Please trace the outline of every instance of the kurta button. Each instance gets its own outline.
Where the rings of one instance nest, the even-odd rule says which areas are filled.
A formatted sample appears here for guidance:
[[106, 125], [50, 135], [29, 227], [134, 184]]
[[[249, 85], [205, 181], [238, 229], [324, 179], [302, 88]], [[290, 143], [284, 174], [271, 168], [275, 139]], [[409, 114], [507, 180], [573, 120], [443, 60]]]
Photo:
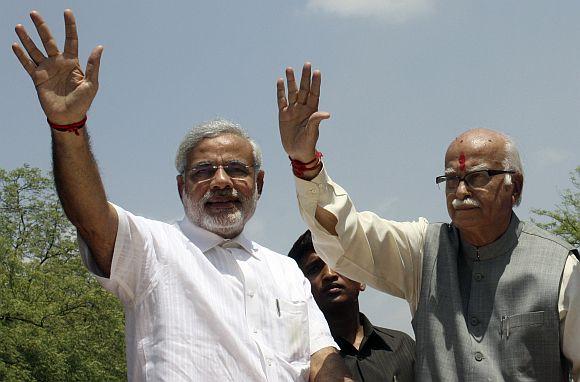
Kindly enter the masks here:
[[474, 316], [472, 316], [470, 320], [470, 322], [472, 326], [476, 326], [479, 325], [480, 322], [478, 318]]
[[248, 295], [250, 298], [254, 297], [254, 292], [253, 291], [249, 291], [248, 294]]
[[255, 334], [259, 333], [257, 332], [259, 331], [255, 328], [251, 331]]
[[478, 272], [474, 274], [474, 278], [476, 281], [480, 281], [484, 278], [483, 274]]
[[480, 352], [476, 352], [475, 355], [475, 360], [479, 362], [483, 360], [483, 358], [484, 358], [482, 353]]

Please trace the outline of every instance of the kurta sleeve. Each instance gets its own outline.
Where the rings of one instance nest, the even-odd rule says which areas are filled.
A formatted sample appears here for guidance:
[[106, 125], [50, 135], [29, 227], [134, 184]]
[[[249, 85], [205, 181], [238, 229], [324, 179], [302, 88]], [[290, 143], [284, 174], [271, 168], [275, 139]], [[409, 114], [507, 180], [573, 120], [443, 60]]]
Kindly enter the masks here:
[[[406, 299], [410, 306], [412, 315], [416, 311], [420, 289], [423, 248], [428, 222], [423, 217], [414, 222], [396, 222], [383, 219], [370, 212], [357, 212], [346, 191], [333, 181], [323, 169], [317, 177], [309, 182], [295, 177], [295, 182], [300, 212], [302, 217], [311, 230], [316, 251], [330, 267], [356, 281], [364, 282], [377, 289], [398, 297]], [[339, 220], [335, 228], [339, 236], [330, 235], [320, 224], [314, 216], [318, 205], [334, 215]]]
[[580, 265], [578, 259], [573, 255], [569, 255], [565, 265], [560, 288], [558, 305], [560, 316], [560, 329], [562, 353], [567, 360], [571, 363], [573, 376], [575, 381], [580, 381], [580, 281]]
[[108, 278], [100, 271], [89, 248], [80, 235], [77, 236], [81, 257], [88, 270], [95, 275], [102, 286], [113, 293], [125, 304], [129, 304], [138, 299], [147, 288], [160, 266], [156, 253], [156, 246], [153, 239], [156, 229], [154, 222], [144, 218], [134, 215], [118, 206], [111, 203], [117, 212], [119, 219], [110, 275]]

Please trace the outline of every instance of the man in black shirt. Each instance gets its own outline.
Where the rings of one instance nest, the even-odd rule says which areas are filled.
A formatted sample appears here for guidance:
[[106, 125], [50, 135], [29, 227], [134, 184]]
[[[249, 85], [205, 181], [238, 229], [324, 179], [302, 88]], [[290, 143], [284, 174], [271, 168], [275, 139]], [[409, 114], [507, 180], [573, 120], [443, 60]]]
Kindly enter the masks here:
[[364, 382], [375, 381], [413, 381], [414, 348], [415, 343], [406, 333], [374, 326], [370, 322], [359, 310], [358, 294], [365, 289], [365, 285], [349, 279], [331, 270], [317, 255], [314, 249], [310, 231], [306, 231], [294, 244], [288, 256], [294, 259], [310, 282], [313, 296], [328, 322], [332, 335], [341, 349], [340, 353], [353, 376]]

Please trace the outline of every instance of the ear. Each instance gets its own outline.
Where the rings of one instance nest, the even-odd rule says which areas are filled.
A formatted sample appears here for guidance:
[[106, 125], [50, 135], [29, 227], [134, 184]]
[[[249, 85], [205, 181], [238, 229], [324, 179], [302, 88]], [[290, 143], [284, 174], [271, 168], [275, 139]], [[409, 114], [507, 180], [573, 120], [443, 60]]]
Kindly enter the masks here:
[[181, 175], [177, 175], [176, 178], [178, 191], [180, 199], [182, 200], [183, 198], [184, 183], [183, 176]]
[[361, 292], [365, 290], [366, 288], [366, 284], [364, 283], [360, 283], [359, 290]]
[[259, 197], [260, 196], [261, 196], [263, 188], [264, 180], [264, 176], [265, 174], [263, 170], [260, 170], [257, 175], [256, 180], [256, 184]]
[[514, 173], [516, 174], [512, 174], [512, 181], [513, 185], [512, 196], [512, 204], [515, 205], [517, 201], [520, 197], [522, 192], [523, 186], [523, 175], [520, 173]]

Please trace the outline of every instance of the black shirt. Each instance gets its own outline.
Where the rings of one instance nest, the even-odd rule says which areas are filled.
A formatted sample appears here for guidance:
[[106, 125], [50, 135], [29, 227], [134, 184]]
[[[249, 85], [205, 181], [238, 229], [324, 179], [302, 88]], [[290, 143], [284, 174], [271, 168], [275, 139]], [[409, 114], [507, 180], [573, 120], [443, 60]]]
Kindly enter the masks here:
[[339, 337], [333, 337], [341, 349], [340, 353], [344, 360], [347, 367], [356, 379], [363, 382], [386, 381], [402, 382], [407, 381], [412, 382], [414, 378], [413, 369], [414, 365], [415, 343], [413, 339], [405, 333], [399, 331], [373, 326], [361, 312], [360, 319], [363, 327], [364, 337], [358, 351], [347, 341]]

